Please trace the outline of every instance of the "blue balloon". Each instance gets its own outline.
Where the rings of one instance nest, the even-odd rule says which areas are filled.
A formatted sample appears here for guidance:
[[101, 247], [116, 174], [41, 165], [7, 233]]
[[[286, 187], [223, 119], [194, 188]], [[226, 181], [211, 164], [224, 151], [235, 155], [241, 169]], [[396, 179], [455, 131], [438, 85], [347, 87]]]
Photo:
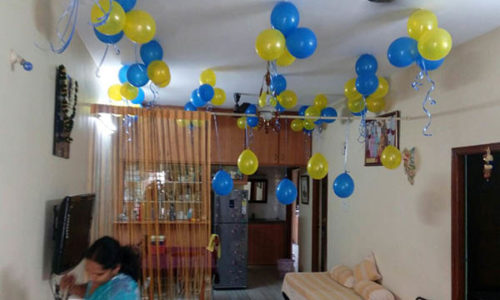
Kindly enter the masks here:
[[152, 41], [142, 45], [140, 49], [140, 55], [145, 65], [149, 65], [152, 61], [158, 60], [162, 60], [163, 58], [163, 50], [160, 44], [156, 40], [152, 40]]
[[417, 42], [416, 40], [408, 37], [400, 37], [393, 41], [390, 45], [387, 51], [387, 56], [389, 61], [393, 66], [401, 68], [410, 66], [413, 62], [414, 63], [418, 55]]
[[278, 104], [275, 106], [276, 112], [277, 110], [280, 114], [281, 113], [285, 111], [285, 109], [280, 103], [276, 103]]
[[187, 102], [184, 107], [184, 110], [187, 111], [197, 111], [197, 110], [196, 106], [192, 103], [191, 102]]
[[119, 71], [119, 81], [122, 83], [124, 83], [128, 81], [127, 77], [127, 73], [130, 66], [131, 65], [123, 65]]
[[220, 195], [224, 196], [230, 194], [233, 188], [233, 180], [230, 175], [226, 171], [222, 170], [218, 170], [213, 178], [212, 183], [212, 187], [214, 191], [217, 195]]
[[192, 91], [190, 101], [196, 108], [201, 107], [205, 105], [206, 103], [206, 102], [199, 98], [199, 96], [198, 89], [196, 89]]
[[376, 59], [373, 55], [367, 54], [362, 54], [358, 59], [355, 66], [356, 74], [357, 72], [358, 76], [365, 75], [373, 75], [377, 72], [378, 64]]
[[417, 58], [416, 59], [416, 64], [423, 70], [430, 71], [438, 69], [443, 63], [444, 62], [444, 58], [443, 58], [440, 60], [428, 60], [423, 58], [418, 54]]
[[356, 85], [356, 89], [358, 92], [366, 97], [368, 96], [377, 90], [379, 84], [379, 80], [375, 74], [363, 74], [357, 77], [355, 85]]
[[351, 113], [355, 116], [363, 116], [361, 115], [366, 114], [367, 110], [366, 106], [362, 111], [356, 113], [352, 112]]
[[308, 135], [311, 135], [314, 130], [314, 129], [309, 130], [305, 128], [303, 128], [303, 132]]
[[336, 178], [333, 184], [333, 189], [336, 195], [341, 198], [345, 198], [350, 197], [354, 190], [354, 182], [352, 178], [349, 174], [345, 173], [343, 173]]
[[130, 12], [128, 11], [132, 10], [136, 3], [136, 0], [114, 0], [120, 4], [125, 12]]
[[271, 76], [270, 89], [273, 92], [277, 95], [278, 95], [285, 90], [286, 90], [287, 84], [286, 80], [284, 76], [280, 74], [273, 76]]
[[212, 86], [208, 84], [202, 84], [198, 89], [198, 94], [199, 98], [205, 102], [209, 102], [213, 98], [214, 94], [214, 90]]
[[259, 122], [259, 118], [257, 117], [246, 117], [247, 124], [248, 126], [253, 128], [257, 126]]
[[245, 114], [256, 114], [257, 110], [257, 108], [254, 104], [250, 104], [245, 111]]
[[147, 67], [143, 64], [142, 64], [137, 63], [130, 66], [127, 72], [127, 78], [129, 83], [136, 87], [141, 87], [147, 84], [149, 80], [147, 73]]
[[317, 40], [314, 32], [307, 28], [297, 28], [288, 35], [286, 39], [286, 44], [288, 51], [289, 49], [290, 54], [297, 58], [302, 59], [306, 58], [310, 56], [315, 52], [317, 45]]
[[[327, 107], [321, 110], [321, 116], [324, 117], [337, 117], [337, 112], [334, 108], [330, 107]], [[336, 119], [323, 119], [322, 121], [326, 123], [332, 123], [336, 121]]]
[[131, 103], [136, 104], [140, 104], [144, 101], [145, 97], [145, 94], [142, 88], [139, 88], [138, 91], [138, 95], [135, 99], [131, 100]]
[[299, 23], [300, 19], [299, 13], [296, 7], [292, 3], [288, 2], [278, 2], [273, 9], [270, 17], [271, 25], [276, 29], [280, 31], [287, 37], [288, 33], [297, 27]]
[[305, 113], [306, 109], [310, 106], [304, 105], [302, 106], [301, 106], [298, 112], [298, 115], [301, 116], [305, 116]]
[[276, 189], [276, 196], [280, 203], [287, 205], [293, 203], [297, 197], [297, 189], [291, 180], [290, 180], [286, 178], [282, 180], [281, 180]]
[[97, 38], [102, 42], [108, 44], [115, 44], [119, 42], [122, 38], [124, 34], [124, 32], [122, 31], [117, 34], [113, 35], [106, 35], [101, 33], [94, 28], [94, 32]]

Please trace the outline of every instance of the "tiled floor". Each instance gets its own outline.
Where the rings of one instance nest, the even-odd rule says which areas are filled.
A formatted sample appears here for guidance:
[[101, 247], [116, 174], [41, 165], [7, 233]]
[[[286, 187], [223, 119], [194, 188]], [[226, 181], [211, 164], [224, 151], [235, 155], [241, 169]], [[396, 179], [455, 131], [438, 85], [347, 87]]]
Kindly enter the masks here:
[[218, 290], [214, 291], [214, 300], [266, 300], [283, 299], [281, 292], [282, 279], [280, 279], [277, 271], [276, 266], [267, 267], [255, 266], [250, 266], [248, 276], [249, 280], [247, 289], [233, 290]]

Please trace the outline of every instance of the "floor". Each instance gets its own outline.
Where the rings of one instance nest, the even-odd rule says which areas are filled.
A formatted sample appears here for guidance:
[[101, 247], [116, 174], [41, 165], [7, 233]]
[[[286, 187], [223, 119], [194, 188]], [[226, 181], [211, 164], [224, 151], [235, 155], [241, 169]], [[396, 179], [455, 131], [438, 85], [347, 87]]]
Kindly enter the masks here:
[[254, 300], [252, 299], [261, 300], [266, 300], [283, 299], [281, 292], [282, 279], [279, 278], [278, 272], [276, 266], [249, 266], [248, 280], [249, 278], [248, 289], [232, 290], [214, 290], [214, 300]]

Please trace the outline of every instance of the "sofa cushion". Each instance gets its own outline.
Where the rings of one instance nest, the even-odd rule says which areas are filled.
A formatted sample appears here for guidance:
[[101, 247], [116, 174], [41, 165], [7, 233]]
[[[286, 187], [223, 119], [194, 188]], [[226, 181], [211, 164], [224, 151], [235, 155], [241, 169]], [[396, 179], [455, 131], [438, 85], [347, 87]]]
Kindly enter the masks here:
[[356, 282], [359, 281], [365, 280], [376, 281], [381, 279], [382, 277], [378, 271], [377, 267], [373, 253], [363, 259], [363, 261], [358, 264], [354, 267], [354, 275]]
[[331, 278], [340, 284], [344, 286], [349, 288], [353, 288], [355, 280], [354, 278], [353, 271], [348, 267], [344, 265], [338, 265], [334, 267], [328, 272]]
[[372, 281], [367, 280], [363, 280], [358, 282], [354, 285], [354, 289], [356, 293], [360, 295], [364, 300], [394, 300], [395, 298], [393, 294], [382, 286]]

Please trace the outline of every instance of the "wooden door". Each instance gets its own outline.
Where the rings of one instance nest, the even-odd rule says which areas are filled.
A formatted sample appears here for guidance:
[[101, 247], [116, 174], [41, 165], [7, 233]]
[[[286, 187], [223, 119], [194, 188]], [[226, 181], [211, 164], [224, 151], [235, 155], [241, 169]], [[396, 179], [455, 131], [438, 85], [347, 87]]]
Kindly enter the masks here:
[[219, 139], [217, 144], [216, 133], [216, 128], [212, 117], [211, 144], [211, 160], [212, 164], [223, 164], [236, 165], [238, 157], [244, 149], [244, 145], [245, 135], [244, 130], [239, 129], [236, 124], [236, 118], [228, 116], [217, 116], [217, 128]]
[[267, 134], [265, 128], [261, 127], [263, 128], [258, 129], [256, 128], [252, 130], [252, 133], [249, 133], [250, 148], [256, 155], [258, 157], [259, 165], [277, 165], [279, 160], [278, 156], [279, 146], [279, 133], [278, 133], [271, 129], [268, 129]]
[[279, 165], [294, 166], [306, 166], [311, 154], [311, 150], [312, 140], [311, 136], [307, 135], [302, 132], [293, 132], [290, 128], [291, 119], [280, 119], [281, 124], [281, 128], [279, 136]]

